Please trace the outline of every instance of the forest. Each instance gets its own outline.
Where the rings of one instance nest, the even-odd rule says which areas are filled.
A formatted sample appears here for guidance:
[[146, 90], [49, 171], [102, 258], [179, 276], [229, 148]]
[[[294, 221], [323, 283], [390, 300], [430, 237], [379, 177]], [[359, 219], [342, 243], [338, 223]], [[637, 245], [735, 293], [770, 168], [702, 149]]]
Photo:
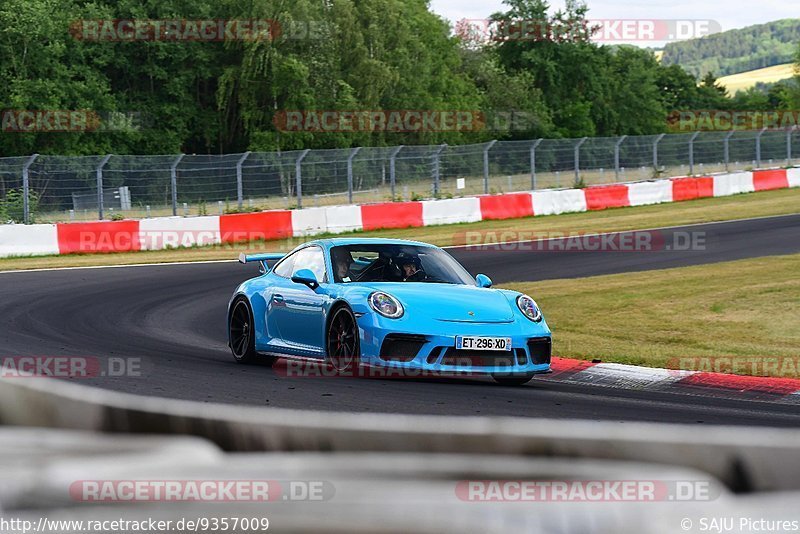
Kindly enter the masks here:
[[691, 74], [700, 77], [710, 72], [719, 77], [792, 62], [796, 59], [797, 47], [800, 42], [800, 19], [787, 19], [714, 34], [703, 38], [680, 42], [670, 43], [665, 46], [662, 61], [665, 65], [679, 64]]
[[[729, 44], [717, 44], [720, 64], [709, 72], [687, 70], [683, 64], [714, 55], [710, 50], [670, 45], [667, 52], [681, 64], [659, 64], [651, 50], [629, 46], [610, 47], [593, 43], [588, 33], [569, 40], [480, 40], [462, 32], [430, 10], [427, 0], [2, 0], [0, 10], [0, 110], [91, 111], [83, 114], [104, 122], [105, 127], [62, 132], [19, 132], [5, 124], [0, 137], [0, 157], [34, 154], [206, 154], [322, 148], [480, 142], [492, 139], [519, 139], [652, 134], [667, 131], [667, 117], [675, 110], [744, 109], [799, 109], [800, 93], [797, 83], [783, 83], [731, 96], [715, 79], [736, 61], [763, 56], [774, 44], [759, 38], [744, 39], [731, 58], [721, 52]], [[511, 113], [528, 118], [515, 128], [436, 131], [281, 131], [275, 119], [292, 110], [436, 110], [479, 111], [486, 115]], [[271, 21], [259, 38], [180, 39], [122, 38], [118, 35], [84, 33], [93, 21], [179, 20]], [[563, 11], [555, 11], [543, 0], [506, 0], [504, 11], [491, 16], [496, 21], [527, 19], [577, 25], [588, 18], [590, 5], [570, 0]], [[768, 34], [784, 43], [774, 51], [798, 59], [798, 25], [780, 23]]]

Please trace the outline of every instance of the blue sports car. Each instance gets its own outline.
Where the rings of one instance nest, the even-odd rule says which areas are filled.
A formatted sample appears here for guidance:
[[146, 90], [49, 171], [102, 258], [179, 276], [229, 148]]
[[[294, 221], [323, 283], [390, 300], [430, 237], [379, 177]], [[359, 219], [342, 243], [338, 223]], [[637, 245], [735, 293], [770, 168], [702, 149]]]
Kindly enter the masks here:
[[422, 372], [441, 374], [462, 373], [490, 375], [500, 384], [521, 385], [531, 380], [534, 375], [550, 372], [551, 333], [536, 302], [529, 296], [514, 291], [491, 288], [493, 282], [483, 273], [474, 278], [450, 255], [439, 247], [415, 241], [359, 238], [340, 238], [309, 241], [287, 254], [240, 255], [240, 262], [261, 262], [261, 276], [243, 282], [234, 292], [228, 309], [229, 345], [237, 362], [250, 362], [260, 359], [271, 365], [278, 357], [325, 362], [338, 372], [347, 373], [371, 366], [411, 374]]

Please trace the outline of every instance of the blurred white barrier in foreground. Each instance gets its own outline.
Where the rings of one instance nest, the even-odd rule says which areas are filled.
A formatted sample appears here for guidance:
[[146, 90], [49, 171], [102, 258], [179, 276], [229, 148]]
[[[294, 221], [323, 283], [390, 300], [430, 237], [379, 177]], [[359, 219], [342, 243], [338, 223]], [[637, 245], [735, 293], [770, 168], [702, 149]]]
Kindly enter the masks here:
[[516, 455], [613, 460], [681, 466], [705, 472], [737, 491], [771, 491], [800, 489], [800, 432], [795, 430], [704, 427], [700, 433], [694, 426], [537, 419], [466, 417], [412, 416], [380, 414], [353, 414], [220, 405], [135, 396], [46, 379], [0, 378], [0, 424], [64, 428], [96, 431], [165, 434], [189, 434], [206, 438], [230, 451], [306, 451], [489, 454]]
[[[6, 427], [0, 430], [0, 446], [5, 452], [0, 458], [0, 517], [37, 523], [43, 518], [53, 521], [157, 520], [177, 522], [182, 519], [249, 518], [269, 521], [269, 530], [280, 532], [429, 532], [539, 532], [622, 533], [699, 531], [702, 517], [777, 518], [790, 516], [800, 494], [786, 492], [767, 495], [736, 496], [702, 472], [681, 468], [631, 462], [488, 455], [380, 453], [224, 453], [202, 439], [175, 436], [161, 438], [71, 431]], [[580, 501], [557, 501], [491, 502], [471, 500], [457, 490], [467, 480], [496, 480], [559, 481], [652, 481], [668, 485], [683, 481], [702, 482], [710, 498], [675, 500], [663, 497], [648, 502]], [[194, 482], [259, 480], [278, 488], [273, 499], [263, 502], [229, 500], [216, 502], [173, 499], [94, 502], [69, 489], [93, 480], [108, 483], [116, 481], [183, 481]], [[286, 490], [291, 486], [324, 485], [325, 491], [312, 494]], [[685, 529], [687, 518], [695, 528]], [[79, 532], [64, 527], [59, 532]]]

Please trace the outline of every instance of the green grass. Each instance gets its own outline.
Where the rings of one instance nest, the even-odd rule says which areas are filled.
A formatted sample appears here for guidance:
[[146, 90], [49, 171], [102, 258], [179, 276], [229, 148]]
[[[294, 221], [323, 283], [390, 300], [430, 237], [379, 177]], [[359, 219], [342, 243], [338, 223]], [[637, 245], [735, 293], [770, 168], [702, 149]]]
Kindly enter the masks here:
[[[531, 239], [574, 233], [619, 231], [787, 214], [800, 213], [800, 189], [780, 190], [649, 206], [614, 209], [602, 211], [495, 221], [354, 233], [341, 235], [353, 235], [415, 239], [443, 246], [463, 244], [466, 232], [489, 232], [484, 242], [495, 240]], [[201, 261], [235, 259], [241, 251], [288, 251], [308, 239], [293, 238], [268, 242], [127, 253], [10, 258], [0, 259], [0, 271], [24, 269], [189, 261]]]
[[[800, 255], [787, 255], [665, 270], [576, 279], [507, 284], [511, 288], [528, 293], [540, 304], [554, 333], [554, 354], [558, 356], [657, 367], [728, 371], [749, 374], [800, 378]], [[737, 367], [732, 369], [729, 362], [738, 361]]]

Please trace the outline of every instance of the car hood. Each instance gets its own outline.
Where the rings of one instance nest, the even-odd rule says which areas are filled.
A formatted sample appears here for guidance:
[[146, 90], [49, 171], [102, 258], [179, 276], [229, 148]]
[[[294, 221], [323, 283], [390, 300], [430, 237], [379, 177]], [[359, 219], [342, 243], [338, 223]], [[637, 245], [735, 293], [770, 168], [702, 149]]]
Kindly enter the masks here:
[[465, 285], [426, 283], [376, 283], [368, 285], [371, 289], [383, 291], [399, 299], [408, 314], [414, 317], [441, 321], [475, 323], [506, 323], [514, 321], [514, 311], [512, 305], [500, 290]]

